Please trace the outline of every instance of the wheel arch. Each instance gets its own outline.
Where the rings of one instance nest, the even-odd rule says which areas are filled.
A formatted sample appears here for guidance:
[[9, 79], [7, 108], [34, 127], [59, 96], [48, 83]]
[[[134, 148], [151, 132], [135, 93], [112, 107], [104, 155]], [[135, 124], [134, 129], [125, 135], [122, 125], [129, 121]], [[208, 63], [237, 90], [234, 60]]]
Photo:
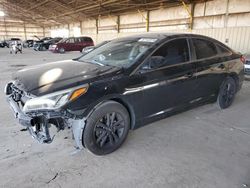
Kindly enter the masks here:
[[133, 107], [131, 106], [127, 100], [122, 98], [123, 97], [115, 96], [111, 96], [109, 97], [108, 97], [99, 101], [93, 105], [92, 105], [84, 112], [86, 119], [92, 114], [95, 109], [96, 109], [104, 103], [109, 101], [113, 101], [118, 103], [122, 105], [128, 112], [130, 117], [130, 129], [134, 129], [135, 125], [135, 115]]
[[132, 106], [125, 100], [121, 98], [112, 98], [109, 100], [119, 103], [125, 107], [129, 114], [130, 118], [130, 129], [133, 129], [135, 126], [135, 114]]
[[237, 92], [239, 89], [239, 76], [235, 73], [233, 72], [228, 75], [228, 76], [234, 79], [234, 80], [236, 84]]

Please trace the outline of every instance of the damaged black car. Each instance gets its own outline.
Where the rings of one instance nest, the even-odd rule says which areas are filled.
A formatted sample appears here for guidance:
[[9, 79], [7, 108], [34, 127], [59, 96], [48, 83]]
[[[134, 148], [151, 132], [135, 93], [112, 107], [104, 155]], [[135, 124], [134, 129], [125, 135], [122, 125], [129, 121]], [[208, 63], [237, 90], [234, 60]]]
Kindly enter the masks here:
[[100, 47], [77, 59], [57, 62], [26, 68], [17, 72], [13, 77], [13, 81], [7, 84], [5, 88], [6, 97], [19, 122], [28, 129], [33, 138], [42, 143], [50, 143], [54, 140], [51, 131], [52, 127], [62, 130], [69, 126], [72, 130], [76, 144], [79, 149], [86, 148], [96, 155], [102, 155], [110, 153], [119, 148], [125, 140], [129, 131], [184, 110], [210, 102], [216, 102], [221, 109], [229, 107], [233, 102], [236, 94], [242, 86], [244, 75], [244, 66], [241, 60], [241, 55], [235, 52], [220, 42], [204, 36], [189, 34], [147, 34], [143, 35], [116, 39]]

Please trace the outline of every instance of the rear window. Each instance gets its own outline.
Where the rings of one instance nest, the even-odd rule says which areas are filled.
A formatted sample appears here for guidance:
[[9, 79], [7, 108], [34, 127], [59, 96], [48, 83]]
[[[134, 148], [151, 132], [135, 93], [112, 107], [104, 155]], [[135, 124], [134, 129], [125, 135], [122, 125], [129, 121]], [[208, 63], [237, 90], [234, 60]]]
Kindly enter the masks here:
[[216, 47], [214, 43], [207, 40], [201, 39], [193, 39], [192, 38], [195, 49], [196, 53], [196, 58], [199, 59], [207, 58], [212, 57], [217, 55], [217, 51]]

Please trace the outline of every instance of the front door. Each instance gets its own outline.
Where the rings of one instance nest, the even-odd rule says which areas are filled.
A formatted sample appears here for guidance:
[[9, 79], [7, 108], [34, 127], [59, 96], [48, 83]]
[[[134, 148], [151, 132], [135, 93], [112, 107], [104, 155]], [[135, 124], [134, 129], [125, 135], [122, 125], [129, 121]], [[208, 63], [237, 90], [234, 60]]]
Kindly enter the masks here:
[[75, 42], [74, 38], [70, 38], [66, 41], [65, 46], [65, 51], [74, 51], [75, 49]]
[[137, 74], [141, 74], [142, 85], [140, 87], [143, 91], [143, 99], [144, 103], [142, 107], [143, 112], [145, 120], [165, 114], [175, 110], [181, 107], [189, 104], [194, 99], [193, 94], [196, 82], [196, 78], [194, 76], [196, 70], [195, 63], [190, 61], [190, 52], [188, 42], [185, 38], [171, 40], [166, 43], [154, 52], [152, 56], [144, 63]]

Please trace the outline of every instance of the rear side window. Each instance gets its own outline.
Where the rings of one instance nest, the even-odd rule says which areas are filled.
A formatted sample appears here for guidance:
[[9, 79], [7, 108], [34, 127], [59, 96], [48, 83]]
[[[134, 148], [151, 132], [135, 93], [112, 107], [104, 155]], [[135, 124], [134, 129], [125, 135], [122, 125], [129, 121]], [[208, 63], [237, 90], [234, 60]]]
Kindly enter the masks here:
[[87, 37], [86, 37], [82, 39], [84, 40], [82, 41], [87, 42], [93, 42], [91, 38]]
[[232, 52], [224, 47], [220, 45], [217, 45], [218, 50], [220, 54], [225, 54], [230, 55]]
[[176, 39], [169, 42], [168, 42], [158, 49], [151, 57], [151, 68], [157, 68], [165, 66], [178, 64], [186, 62], [190, 60], [189, 54], [189, 50], [188, 46], [187, 41], [186, 39]]
[[75, 38], [75, 42], [77, 43], [81, 43], [81, 41], [82, 43], [81, 38]]
[[193, 39], [192, 38], [195, 49], [196, 53], [196, 58], [199, 59], [207, 58], [212, 57], [217, 55], [217, 52], [215, 44], [209, 41], [202, 39]]

